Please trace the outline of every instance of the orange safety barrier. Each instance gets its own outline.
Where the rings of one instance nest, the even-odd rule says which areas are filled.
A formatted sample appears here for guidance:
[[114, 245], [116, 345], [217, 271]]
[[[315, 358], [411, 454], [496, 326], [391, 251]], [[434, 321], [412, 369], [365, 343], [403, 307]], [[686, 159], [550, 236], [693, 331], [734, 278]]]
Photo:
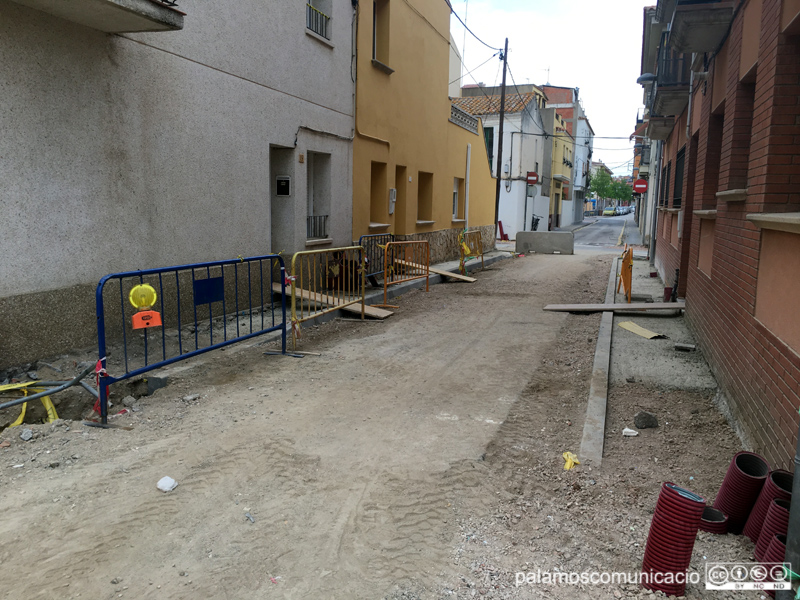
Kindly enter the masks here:
[[617, 293], [621, 289], [623, 290], [628, 303], [631, 303], [632, 295], [632, 280], [633, 258], [633, 253], [632, 248], [628, 247], [626, 243], [622, 256], [622, 263], [617, 288]]
[[482, 238], [480, 230], [465, 231], [459, 233], [460, 267], [460, 271], [462, 275], [467, 275], [466, 264], [467, 260], [480, 257], [482, 270], [484, 267], [484, 258], [482, 242]]
[[426, 282], [426, 291], [429, 291], [430, 250], [428, 241], [413, 241], [394, 241], [386, 244], [384, 255], [384, 301], [383, 305], [375, 305], [387, 308], [398, 308], [398, 306], [387, 304], [387, 291], [389, 286], [405, 282], [424, 278]]
[[361, 318], [365, 318], [365, 308], [364, 293], [365, 287], [364, 248], [359, 245], [350, 247], [300, 252], [294, 254], [291, 264], [291, 309], [293, 346], [296, 347], [296, 339], [299, 333], [299, 324], [323, 314], [347, 308], [355, 304], [360, 304], [359, 310]]

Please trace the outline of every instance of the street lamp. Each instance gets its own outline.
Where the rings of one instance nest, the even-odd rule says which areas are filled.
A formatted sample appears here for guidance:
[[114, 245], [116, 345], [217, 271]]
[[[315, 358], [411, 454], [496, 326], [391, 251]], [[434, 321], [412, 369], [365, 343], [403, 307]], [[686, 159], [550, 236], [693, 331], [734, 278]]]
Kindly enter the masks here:
[[656, 74], [649, 73], [645, 73], [637, 78], [637, 83], [643, 85], [648, 84], [654, 82], [657, 78]]

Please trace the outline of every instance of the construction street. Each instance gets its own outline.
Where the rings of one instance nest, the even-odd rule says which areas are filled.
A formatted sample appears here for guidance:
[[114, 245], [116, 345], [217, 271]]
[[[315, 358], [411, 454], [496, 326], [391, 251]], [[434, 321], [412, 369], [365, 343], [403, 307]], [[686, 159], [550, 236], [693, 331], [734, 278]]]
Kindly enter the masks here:
[[[722, 424], [708, 394], [676, 391], [670, 394], [679, 428], [660, 430], [648, 439], [645, 453], [659, 455], [677, 434], [726, 449], [713, 458], [687, 454], [657, 463], [619, 446], [617, 425], [636, 406], [661, 409], [661, 391], [636, 387], [632, 406], [629, 391], [618, 406], [611, 400], [604, 470], [563, 470], [562, 452], [579, 449], [599, 316], [543, 312], [547, 302], [597, 302], [604, 297], [612, 254], [582, 253], [572, 256], [535, 256], [501, 261], [476, 274], [478, 282], [434, 285], [429, 293], [414, 291], [395, 299], [401, 308], [388, 321], [365, 324], [337, 321], [303, 331], [300, 348], [321, 354], [300, 359], [262, 355], [267, 345], [243, 344], [172, 367], [169, 386], [137, 401], [136, 411], [113, 422], [132, 429], [96, 430], [71, 422], [34, 426], [34, 440], [23, 444], [14, 428], [3, 432], [12, 445], [3, 453], [1, 557], [7, 574], [4, 597], [93, 598], [475, 598], [613, 598], [611, 587], [591, 590], [516, 588], [514, 574], [533, 565], [638, 569], [654, 497], [662, 480], [684, 481], [693, 472], [697, 491], [711, 493], [737, 441]], [[166, 495], [155, 488], [163, 476], [175, 478], [178, 488]], [[705, 425], [689, 424], [689, 409], [697, 410]], [[725, 552], [736, 552], [738, 541], [726, 541]], [[646, 593], [637, 586], [629, 587], [631, 597]], [[707, 552], [700, 537], [697, 550]]]

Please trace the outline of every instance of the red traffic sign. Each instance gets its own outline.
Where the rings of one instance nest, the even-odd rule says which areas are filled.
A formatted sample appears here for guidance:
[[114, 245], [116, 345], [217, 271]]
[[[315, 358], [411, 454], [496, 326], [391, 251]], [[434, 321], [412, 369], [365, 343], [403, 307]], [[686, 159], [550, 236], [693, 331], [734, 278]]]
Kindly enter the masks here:
[[648, 189], [648, 184], [647, 180], [641, 179], [637, 179], [633, 185], [633, 191], [637, 193], [645, 193]]
[[534, 172], [528, 172], [527, 175], [527, 184], [532, 185], [533, 185], [539, 182], [539, 178], [538, 173]]

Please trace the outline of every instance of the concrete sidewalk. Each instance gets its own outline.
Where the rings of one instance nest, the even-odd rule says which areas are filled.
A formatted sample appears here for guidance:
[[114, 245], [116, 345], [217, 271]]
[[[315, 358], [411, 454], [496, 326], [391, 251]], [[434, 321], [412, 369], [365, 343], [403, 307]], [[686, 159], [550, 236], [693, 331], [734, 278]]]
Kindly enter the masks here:
[[[606, 415], [610, 411], [611, 389], [635, 382], [649, 389], [662, 391], [675, 390], [712, 394], [718, 386], [700, 350], [680, 351], [675, 348], [676, 343], [697, 345], [688, 328], [683, 311], [677, 308], [675, 311], [643, 312], [603, 312], [599, 331], [581, 448], [581, 457], [598, 467], [606, 454], [604, 446], [609, 434]], [[662, 302], [665, 291], [663, 282], [654, 273], [647, 260], [635, 259], [633, 263], [632, 294], [633, 302]], [[606, 304], [625, 303], [625, 295], [616, 292], [621, 261], [618, 257], [612, 263], [605, 300]], [[664, 337], [648, 339], [619, 326], [627, 321]]]
[[[650, 313], [615, 313], [611, 356], [610, 385], [625, 384], [627, 380], [632, 378], [641, 383], [655, 388], [700, 391], [716, 390], [717, 384], [706, 362], [700, 349], [692, 352], [683, 352], [673, 349], [676, 342], [697, 344], [686, 323], [682, 310], [678, 316]], [[662, 302], [665, 284], [658, 277], [650, 277], [651, 270], [655, 271], [646, 260], [633, 260], [632, 292], [635, 300]], [[646, 339], [619, 327], [620, 322], [631, 321], [649, 330], [665, 335], [666, 338]], [[616, 301], [624, 303], [624, 294], [616, 294]]]

